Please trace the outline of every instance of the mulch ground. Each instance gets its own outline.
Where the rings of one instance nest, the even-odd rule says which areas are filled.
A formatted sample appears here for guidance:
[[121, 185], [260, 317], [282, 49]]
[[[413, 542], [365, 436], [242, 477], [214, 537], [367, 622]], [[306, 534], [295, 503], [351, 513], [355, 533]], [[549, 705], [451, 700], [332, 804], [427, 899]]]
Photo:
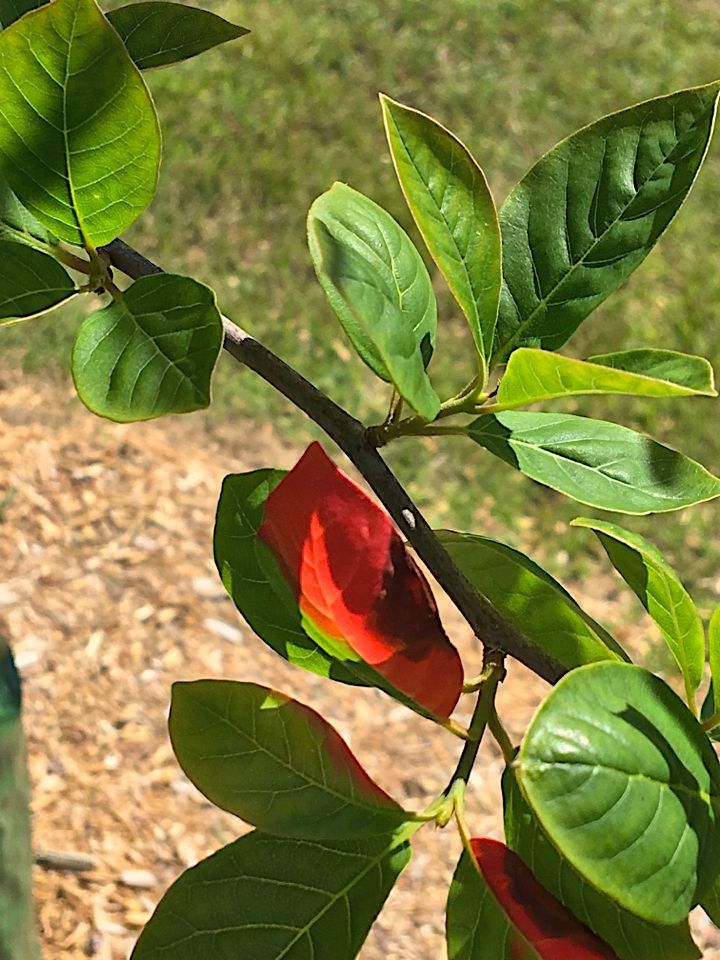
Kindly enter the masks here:
[[[180, 772], [169, 745], [166, 724], [171, 682], [212, 676], [239, 679], [270, 685], [317, 709], [338, 729], [370, 774], [405, 806], [421, 810], [444, 786], [459, 754], [459, 742], [376, 691], [349, 689], [287, 665], [246, 627], [219, 582], [212, 559], [212, 527], [222, 477], [263, 466], [290, 467], [299, 454], [281, 443], [269, 427], [239, 422], [211, 427], [203, 415], [121, 426], [95, 418], [80, 406], [69, 384], [3, 370], [0, 374], [0, 608], [24, 683], [24, 718], [32, 783], [37, 915], [46, 960], [124, 960], [165, 889], [181, 871], [249, 829], [243, 823], [211, 806]], [[443, 955], [443, 906], [460, 847], [455, 831], [426, 828], [415, 835], [413, 855], [360, 954], [362, 960], [439, 960]], [[502, 768], [500, 753], [489, 738], [482, 746], [466, 811], [474, 835], [502, 838], [499, 778]], [[590, 588], [567, 585], [589, 612], [611, 627], [619, 640], [642, 650], [647, 623], [629, 618], [630, 599], [609, 579], [597, 578]], [[516, 741], [548, 687], [514, 662], [499, 697], [499, 712]], [[481, 650], [448, 603], [439, 597], [441, 615], [471, 675], [481, 667]], [[693, 922], [706, 958], [720, 959], [720, 937], [702, 915]]]

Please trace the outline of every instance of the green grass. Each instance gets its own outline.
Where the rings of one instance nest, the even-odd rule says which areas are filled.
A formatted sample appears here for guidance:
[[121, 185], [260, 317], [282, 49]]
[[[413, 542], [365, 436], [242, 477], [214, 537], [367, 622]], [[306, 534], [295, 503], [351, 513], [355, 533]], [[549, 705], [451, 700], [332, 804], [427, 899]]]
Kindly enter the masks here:
[[[388, 392], [352, 354], [316, 280], [305, 242], [305, 215], [313, 199], [338, 179], [349, 183], [387, 208], [417, 240], [385, 147], [377, 96], [379, 90], [433, 115], [463, 139], [485, 170], [498, 204], [534, 161], [561, 138], [602, 115], [638, 101], [717, 78], [720, 22], [714, 0], [448, 0], [260, 0], [251, 4], [212, 3], [212, 9], [251, 29], [251, 35], [182, 65], [146, 75], [163, 125], [165, 146], [160, 188], [149, 210], [124, 237], [168, 270], [189, 274], [215, 287], [223, 310], [359, 418], [371, 421], [384, 416]], [[704, 354], [718, 367], [720, 303], [720, 154], [714, 146], [687, 203], [654, 252], [624, 287], [584, 323], [566, 349], [577, 356], [645, 345], [669, 347]], [[564, 530], [568, 518], [589, 512], [530, 482], [467, 442], [404, 442], [388, 448], [388, 458], [434, 523], [497, 533], [506, 525], [515, 544], [534, 539], [538, 559], [561, 571], [563, 551], [571, 555], [571, 572], [589, 572], [598, 556], [586, 532]], [[648, 432], [720, 472], [717, 406], [706, 400], [633, 401], [595, 398], [579, 402], [576, 409]], [[708, 603], [720, 556], [716, 505], [675, 514], [626, 522], [665, 549]], [[215, 376], [215, 416], [268, 418], [298, 445], [317, 434], [270, 389], [224, 357]], [[8, 359], [35, 367], [58, 363], [66, 367], [79, 310], [74, 308], [2, 332]], [[438, 344], [430, 371], [439, 394], [449, 396], [472, 375], [472, 341], [446, 288], [437, 280], [440, 315]], [[557, 401], [547, 409], [569, 410]]]

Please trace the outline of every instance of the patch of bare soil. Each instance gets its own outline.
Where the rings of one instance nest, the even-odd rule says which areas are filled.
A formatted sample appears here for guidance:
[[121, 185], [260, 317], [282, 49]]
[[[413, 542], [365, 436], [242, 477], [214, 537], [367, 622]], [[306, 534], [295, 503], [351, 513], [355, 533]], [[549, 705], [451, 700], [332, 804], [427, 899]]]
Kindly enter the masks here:
[[[269, 427], [236, 422], [209, 433], [202, 415], [124, 426], [96, 419], [79, 405], [69, 385], [3, 371], [0, 380], [0, 605], [24, 683], [24, 718], [32, 777], [37, 911], [46, 960], [124, 960], [165, 889], [182, 871], [249, 828], [210, 805], [180, 772], [169, 745], [166, 724], [171, 682], [206, 677], [241, 679], [273, 686], [317, 709], [338, 728], [369, 773], [404, 806], [421, 810], [446, 783], [460, 753], [459, 741], [375, 691], [344, 687], [285, 664], [247, 628], [223, 590], [212, 561], [212, 531], [215, 508], [223, 475], [265, 466], [290, 467], [299, 453], [282, 445]], [[453, 828], [416, 834], [413, 855], [359, 956], [364, 960], [433, 960], [444, 956], [443, 904], [461, 845]], [[502, 837], [499, 779], [503, 761], [490, 738], [482, 746], [466, 813], [475, 836]], [[547, 686], [514, 662], [498, 699], [501, 716], [517, 741]], [[628, 622], [627, 599], [616, 595], [613, 581], [598, 579], [577, 598], [607, 626]], [[482, 652], [450, 605], [439, 597], [441, 615], [471, 674], [480, 669]], [[720, 958], [716, 930], [699, 918], [695, 926], [709, 958]], [[620, 642], [633, 642], [631, 627], [614, 630]], [[82, 855], [75, 864], [57, 855]]]

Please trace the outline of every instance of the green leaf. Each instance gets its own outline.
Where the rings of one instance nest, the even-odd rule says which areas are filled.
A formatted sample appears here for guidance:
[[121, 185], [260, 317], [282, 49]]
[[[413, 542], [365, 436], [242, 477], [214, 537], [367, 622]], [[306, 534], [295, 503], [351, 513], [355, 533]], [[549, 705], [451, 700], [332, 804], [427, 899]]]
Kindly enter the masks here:
[[166, 2], [162, 0], [146, 0], [146, 2], [131, 3], [108, 12], [107, 18], [122, 39], [131, 57], [140, 70], [163, 66], [190, 58], [218, 45], [238, 38], [248, 33], [247, 29], [235, 25], [208, 11], [180, 3]]
[[308, 215], [308, 242], [318, 278], [331, 305], [358, 354], [380, 378], [393, 383], [403, 398], [424, 418], [430, 420], [438, 414], [440, 403], [425, 371], [435, 345], [437, 308], [430, 278], [420, 255], [406, 234], [389, 214], [368, 198], [342, 183], [335, 183], [328, 191], [315, 200]]
[[140, 936], [130, 960], [198, 960], [202, 958], [246, 958], [256, 960], [354, 960], [393, 885], [411, 856], [407, 841], [387, 835], [352, 841], [321, 842], [285, 838], [254, 832], [225, 847], [182, 874], [166, 893]]
[[492, 345], [497, 317], [501, 277], [500, 233], [495, 206], [483, 172], [465, 146], [450, 132], [430, 117], [380, 94], [380, 98], [387, 137], [397, 175], [409, 207], [426, 244], [469, 322], [480, 358], [483, 378]]
[[566, 341], [586, 317], [639, 266], [682, 203], [703, 161], [712, 131], [719, 86], [716, 82], [642, 103], [603, 118], [571, 135], [538, 161], [510, 195], [499, 213], [503, 246], [503, 281], [493, 363], [503, 362], [515, 348], [536, 337], [545, 349], [556, 349]]
[[314, 710], [274, 690], [254, 684], [228, 681], [201, 680], [173, 684], [169, 726], [170, 737], [178, 760], [186, 775], [211, 802], [262, 830], [284, 836], [312, 839], [356, 838], [388, 833], [415, 816], [407, 813], [367, 775], [337, 732]]
[[0, 240], [0, 324], [17, 319], [23, 319], [51, 309], [77, 292], [76, 286], [65, 270], [54, 258], [23, 244]]
[[46, 230], [23, 206], [10, 188], [0, 171], [0, 240], [17, 242], [44, 249], [57, 245], [57, 238]]
[[[583, 394], [621, 394], [658, 397], [685, 395], [697, 395], [716, 396], [710, 364], [704, 358], [667, 351], [631, 351], [583, 361], [538, 349], [518, 348], [511, 355], [498, 389], [497, 402], [504, 406], [520, 406], [548, 399]], [[642, 368], [636, 372], [622, 367], [625, 361]], [[647, 371], [661, 368], [664, 375], [657, 376]]]
[[655, 512], [665, 512], [717, 497], [720, 493], [720, 481], [699, 464], [677, 452], [623, 426], [586, 417], [540, 412], [508, 411], [477, 418], [465, 428], [470, 438], [529, 477], [585, 504], [606, 510], [640, 515]]
[[590, 528], [594, 531], [613, 565], [637, 596], [660, 630], [683, 674], [688, 701], [692, 702], [696, 691], [702, 679], [705, 657], [703, 627], [693, 601], [672, 569], [655, 546], [640, 536], [610, 523], [577, 517], [571, 525]]
[[713, 689], [716, 685], [720, 686], [720, 606], [713, 613], [710, 619], [708, 627], [708, 659], [711, 673]]
[[440, 530], [435, 534], [460, 569], [470, 581], [504, 616], [527, 636], [530, 642], [539, 646], [569, 669], [594, 661], [609, 659], [627, 659], [627, 655], [607, 631], [582, 610], [566, 590], [545, 571], [522, 553], [498, 541], [476, 535]]
[[511, 767], [507, 767], [503, 773], [502, 782], [506, 843], [521, 857], [544, 887], [564, 903], [577, 917], [613, 948], [621, 960], [696, 960], [701, 954], [691, 936], [687, 918], [675, 925], [657, 924], [642, 919], [624, 909], [588, 883], [560, 854], [550, 841], [533, 815], [518, 786]]
[[562, 678], [536, 713], [526, 733], [515, 763], [516, 776], [527, 802], [553, 844], [586, 880], [625, 909], [656, 924], [679, 924], [713, 884], [720, 864], [720, 764], [704, 731], [680, 699], [663, 681], [633, 664], [599, 663], [581, 667]]
[[83, 321], [75, 342], [72, 361], [75, 384], [82, 403], [97, 414], [119, 422], [145, 420], [171, 413], [182, 413], [206, 407], [210, 401], [210, 378], [222, 344], [223, 330], [213, 291], [191, 278], [163, 273], [138, 279], [110, 306], [94, 312]]
[[17, 21], [0, 35], [0, 165], [8, 183], [33, 216], [65, 242], [77, 245], [101, 245], [118, 236], [145, 208], [154, 194], [160, 158], [160, 131], [149, 92], [123, 44], [93, 0], [55, 0]]
[[48, 0], [0, 0], [0, 29], [7, 27], [31, 10], [43, 5]]

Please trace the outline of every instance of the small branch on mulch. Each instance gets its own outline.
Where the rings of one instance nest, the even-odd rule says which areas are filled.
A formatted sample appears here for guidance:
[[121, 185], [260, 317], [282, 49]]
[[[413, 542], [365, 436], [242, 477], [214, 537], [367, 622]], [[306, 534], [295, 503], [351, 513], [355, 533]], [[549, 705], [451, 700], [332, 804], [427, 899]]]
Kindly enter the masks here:
[[76, 872], [85, 872], [95, 869], [98, 865], [98, 859], [95, 855], [78, 852], [69, 852], [50, 850], [37, 850], [34, 856], [34, 863], [46, 869], [61, 870]]

